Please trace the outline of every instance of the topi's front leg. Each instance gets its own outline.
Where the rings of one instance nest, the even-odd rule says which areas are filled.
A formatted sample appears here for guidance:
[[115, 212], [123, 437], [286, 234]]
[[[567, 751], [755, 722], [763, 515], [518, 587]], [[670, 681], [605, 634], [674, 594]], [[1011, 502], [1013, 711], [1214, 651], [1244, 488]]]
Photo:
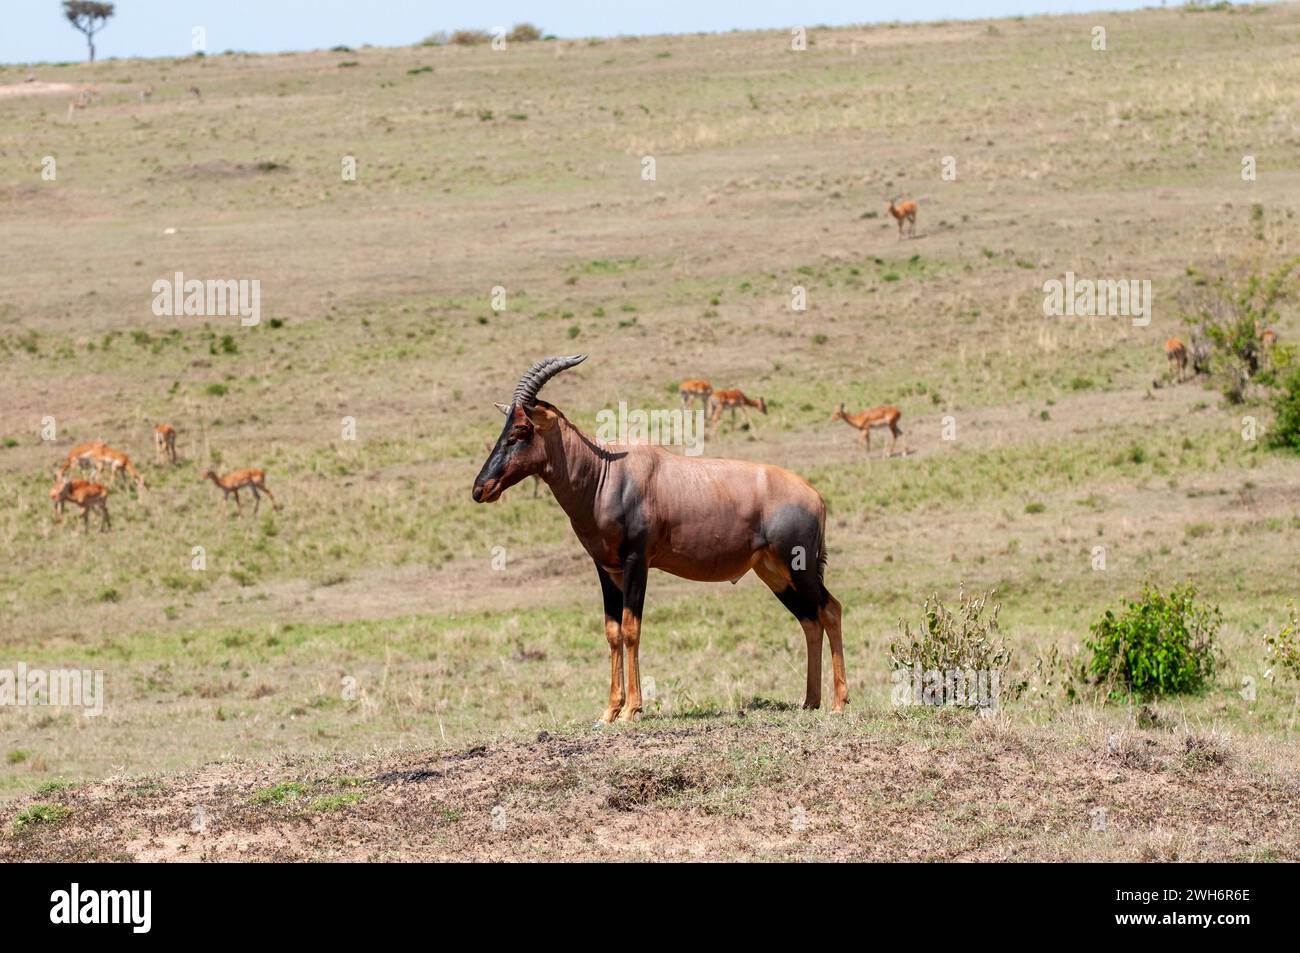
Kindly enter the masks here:
[[604, 621], [605, 633], [610, 652], [610, 686], [607, 706], [599, 721], [607, 725], [617, 718], [625, 702], [623, 655], [620, 620], [622, 614], [623, 598], [622, 592], [611, 576], [598, 566], [597, 571], [600, 579], [604, 604]]
[[639, 647], [642, 613], [646, 588], [648, 569], [644, 556], [638, 552], [627, 555], [624, 561], [623, 582], [623, 611], [620, 629], [623, 644], [627, 651], [626, 700], [619, 715], [620, 721], [633, 721], [642, 709], [642, 699], [639, 666]]

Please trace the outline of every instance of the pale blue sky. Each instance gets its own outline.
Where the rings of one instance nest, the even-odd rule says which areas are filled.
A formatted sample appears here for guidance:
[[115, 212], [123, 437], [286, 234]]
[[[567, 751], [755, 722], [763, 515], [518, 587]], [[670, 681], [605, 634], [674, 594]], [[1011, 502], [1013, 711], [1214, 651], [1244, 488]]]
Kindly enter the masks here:
[[[95, 40], [99, 57], [188, 55], [194, 26], [205, 28], [209, 54], [230, 49], [253, 52], [326, 48], [337, 44], [389, 46], [408, 45], [437, 30], [471, 27], [487, 28], [527, 21], [561, 37], [668, 33], [917, 20], [971, 18], [1124, 9], [1161, 5], [1160, 0], [829, 0], [551, 0], [474, 0], [451, 3], [413, 0], [117, 0], [117, 15]], [[4, 0], [0, 19], [0, 63], [80, 60], [85, 56], [85, 39], [63, 20], [60, 0]]]

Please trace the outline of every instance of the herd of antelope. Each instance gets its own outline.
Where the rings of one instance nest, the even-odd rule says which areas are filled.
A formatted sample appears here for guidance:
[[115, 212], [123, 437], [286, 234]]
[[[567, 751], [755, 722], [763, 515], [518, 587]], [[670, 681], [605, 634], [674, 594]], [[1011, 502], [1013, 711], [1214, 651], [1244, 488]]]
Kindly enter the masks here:
[[[730, 410], [733, 427], [737, 408], [741, 411], [751, 432], [756, 432], [747, 410], [752, 407], [766, 415], [768, 406], [762, 397], [751, 399], [739, 389], [713, 390], [707, 379], [689, 379], [682, 382], [679, 388], [683, 409], [689, 409], [697, 399], [704, 403], [707, 410], [706, 424], [715, 434], [724, 411]], [[903, 433], [898, 424], [901, 414], [897, 407], [885, 405], [866, 409], [858, 413], [847, 413], [844, 402], [840, 402], [832, 413], [831, 420], [843, 420], [859, 432], [859, 437], [866, 451], [870, 451], [870, 431], [879, 428], [887, 428], [891, 434], [891, 442], [885, 453], [886, 458], [894, 454], [898, 437]]]
[[[137, 498], [147, 489], [147, 484], [126, 453], [109, 447], [104, 441], [96, 439], [73, 447], [54, 471], [54, 484], [48, 494], [53, 504], [55, 520], [61, 518], [67, 502], [78, 505], [83, 524], [83, 532], [87, 532], [91, 510], [100, 514], [100, 532], [112, 528], [107, 503], [110, 487], [120, 482], [135, 489]], [[239, 490], [250, 489], [255, 500], [254, 515], [259, 511], [261, 494], [266, 494], [275, 509], [281, 508], [266, 484], [263, 470], [248, 468], [234, 471], [223, 476], [208, 468], [199, 477], [204, 481], [211, 479], [223, 492], [223, 499], [234, 497], [238, 515], [243, 514]], [[160, 423], [154, 429], [156, 463], [176, 465], [180, 463], [176, 449], [177, 432], [171, 424]], [[93, 480], [75, 479], [69, 472], [75, 467], [93, 470]]]
[[[93, 86], [87, 86], [80, 89], [76, 98], [68, 102], [67, 119], [71, 123], [79, 113], [86, 110], [95, 102], [101, 98], [101, 94]], [[154, 91], [153, 85], [144, 85], [137, 92], [140, 104], [146, 104], [151, 101]], [[186, 92], [197, 100], [202, 100], [201, 90], [196, 86], [190, 86]]]

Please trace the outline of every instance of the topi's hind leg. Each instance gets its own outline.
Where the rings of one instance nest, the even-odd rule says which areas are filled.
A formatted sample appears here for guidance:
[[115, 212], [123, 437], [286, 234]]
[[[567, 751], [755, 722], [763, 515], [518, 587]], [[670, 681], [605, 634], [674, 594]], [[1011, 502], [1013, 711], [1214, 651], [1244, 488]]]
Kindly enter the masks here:
[[819, 623], [825, 628], [831, 647], [834, 688], [832, 711], [841, 711], [849, 701], [844, 661], [841, 628], [841, 604], [823, 586], [822, 594], [825, 601], [818, 613]]
[[769, 549], [762, 559], [754, 568], [756, 574], [798, 620], [805, 635], [807, 654], [807, 669], [805, 699], [803, 705], [804, 709], [818, 709], [821, 703], [822, 641], [823, 627], [818, 615], [815, 598], [801, 592], [796, 580], [798, 573], [792, 571], [779, 555]]

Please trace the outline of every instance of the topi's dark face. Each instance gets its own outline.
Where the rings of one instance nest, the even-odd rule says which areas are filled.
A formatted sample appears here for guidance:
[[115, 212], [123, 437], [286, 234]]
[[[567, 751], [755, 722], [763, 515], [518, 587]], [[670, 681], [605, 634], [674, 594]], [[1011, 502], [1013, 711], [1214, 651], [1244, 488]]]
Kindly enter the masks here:
[[509, 488], [529, 476], [536, 474], [542, 467], [546, 459], [544, 439], [522, 408], [516, 404], [509, 408], [502, 432], [478, 474], [473, 485], [472, 496], [476, 502], [485, 503], [495, 502]]
[[537, 399], [538, 392], [545, 383], [557, 374], [582, 362], [586, 356], [580, 354], [567, 357], [553, 357], [536, 362], [520, 379], [509, 407], [501, 404], [496, 405], [506, 416], [506, 422], [496, 443], [475, 480], [472, 495], [475, 502], [494, 502], [509, 488], [528, 476], [539, 473], [546, 461], [545, 433], [552, 431], [559, 416], [552, 405]]

